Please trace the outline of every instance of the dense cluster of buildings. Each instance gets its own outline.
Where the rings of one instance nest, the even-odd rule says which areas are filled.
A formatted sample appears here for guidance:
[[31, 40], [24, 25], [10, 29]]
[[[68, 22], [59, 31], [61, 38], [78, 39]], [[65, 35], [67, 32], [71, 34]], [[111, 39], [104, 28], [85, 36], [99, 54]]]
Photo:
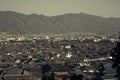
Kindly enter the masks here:
[[115, 73], [115, 70], [111, 68], [111, 64], [112, 64], [110, 60], [111, 58], [110, 53], [111, 49], [115, 47], [115, 42], [118, 40], [116, 35], [112, 34], [106, 34], [108, 35], [103, 34], [99, 35], [94, 33], [83, 33], [55, 34], [50, 34], [46, 33], [36, 34], [28, 35], [30, 34], [24, 34], [19, 35], [13, 34], [0, 33], [0, 79], [3, 80], [75, 80], [72, 78], [80, 78], [84, 80], [98, 80], [100, 79], [109, 80], [109, 78], [115, 80], [116, 78], [114, 77]]

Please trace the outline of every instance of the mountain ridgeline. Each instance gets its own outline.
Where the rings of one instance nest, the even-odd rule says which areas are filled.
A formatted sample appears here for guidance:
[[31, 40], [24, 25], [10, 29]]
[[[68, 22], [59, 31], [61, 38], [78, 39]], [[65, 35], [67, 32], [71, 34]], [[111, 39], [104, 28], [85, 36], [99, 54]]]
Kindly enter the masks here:
[[42, 15], [34, 14], [27, 15], [11, 11], [0, 11], [0, 32], [9, 32], [14, 33], [18, 32], [23, 33], [37, 33], [44, 32], [59, 33], [76, 32], [86, 32], [103, 33], [112, 32], [116, 32], [120, 31], [120, 18], [116, 18], [110, 17], [112, 18], [106, 18], [98, 16], [91, 15], [83, 13], [76, 14], [72, 14], [72, 13], [62, 15], [54, 16], [49, 17], [47, 16]]

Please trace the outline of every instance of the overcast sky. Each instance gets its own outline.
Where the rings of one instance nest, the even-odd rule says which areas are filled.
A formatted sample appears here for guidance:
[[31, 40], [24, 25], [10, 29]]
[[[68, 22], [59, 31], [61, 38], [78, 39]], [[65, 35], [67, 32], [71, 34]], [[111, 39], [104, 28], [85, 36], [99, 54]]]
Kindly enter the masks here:
[[105, 17], [120, 17], [120, 0], [0, 0], [0, 11], [5, 11], [7, 10], [19, 12], [27, 14], [35, 13], [39, 14], [43, 14], [48, 16], [52, 16], [57, 15], [69, 13], [81, 13], [81, 12], [90, 14], [97, 15]]

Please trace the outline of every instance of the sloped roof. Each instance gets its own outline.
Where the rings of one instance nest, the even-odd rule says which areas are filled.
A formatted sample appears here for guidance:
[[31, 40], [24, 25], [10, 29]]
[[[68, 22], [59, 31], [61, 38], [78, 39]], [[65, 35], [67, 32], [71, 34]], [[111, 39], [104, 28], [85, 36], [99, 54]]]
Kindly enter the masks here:
[[9, 69], [5, 75], [21, 75], [22, 69], [20, 69], [17, 67], [13, 67], [9, 68]]
[[110, 74], [106, 74], [101, 78], [106, 79], [116, 79], [115, 76], [116, 75]]

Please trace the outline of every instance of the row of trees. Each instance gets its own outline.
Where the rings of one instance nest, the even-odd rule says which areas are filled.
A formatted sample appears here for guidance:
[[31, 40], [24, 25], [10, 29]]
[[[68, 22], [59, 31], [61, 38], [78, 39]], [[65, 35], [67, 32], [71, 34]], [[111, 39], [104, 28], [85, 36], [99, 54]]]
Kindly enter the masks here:
[[113, 63], [112, 67], [116, 69], [116, 75], [115, 75], [118, 79], [119, 80], [120, 80], [120, 32], [119, 33], [119, 41], [117, 42], [116, 43], [116, 47], [112, 49], [111, 54]]

